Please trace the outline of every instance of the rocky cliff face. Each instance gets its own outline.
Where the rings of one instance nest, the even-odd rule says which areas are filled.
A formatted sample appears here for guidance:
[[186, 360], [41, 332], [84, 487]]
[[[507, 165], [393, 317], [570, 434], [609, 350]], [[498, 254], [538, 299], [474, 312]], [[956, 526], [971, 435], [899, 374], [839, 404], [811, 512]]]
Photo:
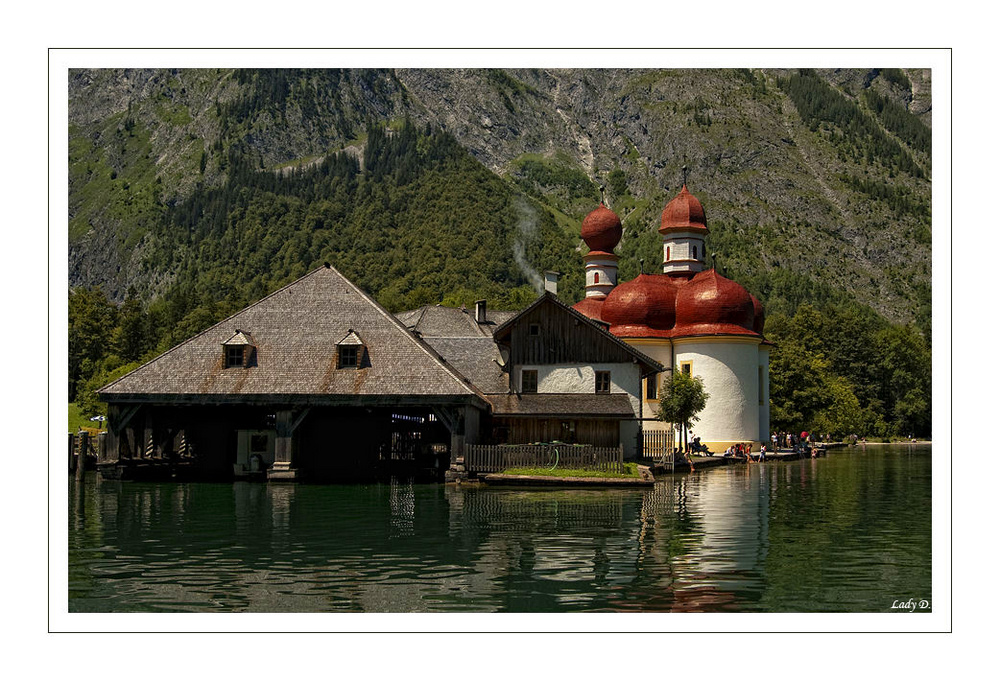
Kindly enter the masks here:
[[883, 154], [872, 135], [830, 120], [809, 125], [784, 79], [793, 73], [775, 70], [626, 70], [540, 68], [504, 70], [427, 69], [258, 72], [222, 70], [110, 70], [73, 72], [70, 77], [70, 285], [102, 285], [121, 299], [130, 284], [164, 275], [142, 268], [142, 245], [159, 205], [182, 201], [193, 188], [223, 182], [235, 153], [253, 158], [261, 172], [307, 164], [343, 148], [363, 149], [366, 122], [394, 124], [404, 118], [450, 132], [478, 161], [548, 207], [569, 232], [595, 204], [600, 191], [624, 220], [622, 277], [636, 275], [639, 261], [656, 262], [658, 245], [655, 233], [660, 209], [679, 188], [686, 165], [689, 187], [705, 204], [717, 251], [732, 276], [763, 276], [783, 268], [846, 291], [898, 322], [916, 315], [918, 292], [930, 282], [929, 203], [930, 153], [907, 142], [871, 106], [865, 92], [879, 93], [929, 129], [931, 122], [930, 71], [889, 69], [827, 69], [815, 73], [815, 82], [902, 150], [918, 170], [903, 171]]

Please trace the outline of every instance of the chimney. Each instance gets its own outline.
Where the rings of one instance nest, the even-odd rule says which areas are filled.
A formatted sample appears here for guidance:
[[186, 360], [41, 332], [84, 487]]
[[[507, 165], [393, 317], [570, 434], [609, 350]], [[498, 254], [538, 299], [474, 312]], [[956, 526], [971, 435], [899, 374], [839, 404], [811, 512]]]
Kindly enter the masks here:
[[482, 324], [487, 322], [486, 311], [486, 300], [479, 300], [475, 302], [475, 319], [477, 323]]
[[557, 284], [560, 273], [553, 271], [545, 271], [545, 279], [544, 288], [546, 292], [551, 292], [553, 295], [557, 295]]

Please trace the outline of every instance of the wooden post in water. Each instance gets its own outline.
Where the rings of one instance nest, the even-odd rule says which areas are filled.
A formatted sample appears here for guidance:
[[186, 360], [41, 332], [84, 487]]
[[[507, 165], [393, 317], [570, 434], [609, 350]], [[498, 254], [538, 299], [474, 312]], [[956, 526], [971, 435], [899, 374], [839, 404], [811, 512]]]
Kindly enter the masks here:
[[86, 466], [86, 456], [89, 446], [89, 433], [85, 431], [79, 433], [78, 451], [76, 461], [76, 480], [81, 480], [83, 479]]
[[75, 437], [74, 433], [70, 432], [68, 440], [68, 471], [70, 472], [74, 471], [75, 463], [74, 459], [75, 453]]
[[106, 431], [101, 431], [97, 437], [97, 453], [96, 460], [100, 461], [106, 458], [106, 453], [108, 440]]

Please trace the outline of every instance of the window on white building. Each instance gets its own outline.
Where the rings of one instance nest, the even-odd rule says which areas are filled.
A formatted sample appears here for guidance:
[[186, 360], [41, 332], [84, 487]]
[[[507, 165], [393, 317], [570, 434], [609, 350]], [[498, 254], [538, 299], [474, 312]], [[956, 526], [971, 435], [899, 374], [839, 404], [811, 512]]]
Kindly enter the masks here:
[[658, 375], [654, 375], [646, 378], [646, 400], [657, 400], [658, 382]]
[[522, 393], [537, 393], [537, 384], [538, 374], [537, 370], [521, 370], [521, 389]]
[[602, 394], [611, 392], [611, 380], [610, 371], [595, 371], [595, 393]]

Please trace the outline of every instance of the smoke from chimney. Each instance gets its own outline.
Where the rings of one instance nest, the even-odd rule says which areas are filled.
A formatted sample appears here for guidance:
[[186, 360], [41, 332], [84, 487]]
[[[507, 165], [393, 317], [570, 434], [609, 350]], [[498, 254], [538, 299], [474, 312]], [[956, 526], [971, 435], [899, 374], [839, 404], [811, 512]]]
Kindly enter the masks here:
[[536, 293], [540, 295], [544, 290], [542, 276], [528, 262], [525, 254], [526, 242], [537, 233], [537, 219], [533, 210], [526, 200], [521, 197], [517, 197], [514, 202], [518, 217], [517, 229], [513, 246], [513, 254], [515, 262], [523, 274], [528, 278]]

